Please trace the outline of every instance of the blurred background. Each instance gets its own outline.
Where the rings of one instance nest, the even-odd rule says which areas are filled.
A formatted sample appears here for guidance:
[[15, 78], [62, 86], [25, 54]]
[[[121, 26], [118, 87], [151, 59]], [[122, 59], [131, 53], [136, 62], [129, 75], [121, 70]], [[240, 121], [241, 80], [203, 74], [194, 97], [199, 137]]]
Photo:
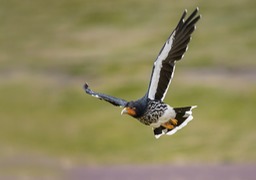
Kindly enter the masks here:
[[[0, 0], [0, 165], [0, 173], [2, 177], [59, 177], [63, 170], [82, 165], [88, 166], [109, 165], [172, 164], [176, 165], [189, 164], [239, 164], [256, 163], [256, 121], [254, 116], [256, 104], [256, 0], [226, 0], [221, 2], [214, 0], [203, 1], [139, 0], [96, 0], [36, 0]], [[175, 75], [164, 102], [176, 107], [190, 105], [199, 105], [194, 111], [194, 120], [173, 136], [165, 136], [155, 140], [151, 128], [144, 126], [131, 117], [120, 115], [120, 109], [86, 95], [82, 87], [86, 80], [93, 90], [109, 94], [129, 100], [137, 99], [144, 95], [147, 89], [153, 63], [166, 39], [175, 27], [185, 8], [189, 14], [198, 6], [203, 17], [198, 23], [187, 53], [182, 61], [177, 64]]]

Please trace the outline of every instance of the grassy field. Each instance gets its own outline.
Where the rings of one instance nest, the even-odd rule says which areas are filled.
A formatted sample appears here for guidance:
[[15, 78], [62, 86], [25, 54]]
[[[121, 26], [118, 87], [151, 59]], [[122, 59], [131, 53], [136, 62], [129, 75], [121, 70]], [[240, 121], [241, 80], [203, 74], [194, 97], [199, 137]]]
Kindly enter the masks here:
[[[214, 0], [204, 1], [144, 1], [127, 0], [129, 1], [102, 0], [94, 1], [88, 0], [36, 1], [0, 0], [0, 148], [0, 160], [6, 156], [41, 153], [56, 158], [66, 158], [88, 164], [186, 163], [243, 163], [256, 162], [256, 122], [254, 116], [256, 104], [256, 60], [256, 22], [256, 0], [227, 0], [220, 3]], [[156, 140], [150, 128], [142, 125], [128, 116], [120, 116], [120, 109], [90, 97], [83, 92], [82, 86], [86, 80], [93, 89], [130, 100], [138, 98], [146, 92], [153, 62], [165, 40], [176, 25], [185, 7], [191, 12], [198, 5], [203, 16], [198, 25], [189, 49], [183, 61], [178, 64], [175, 78], [165, 101], [173, 106], [198, 105], [194, 112], [194, 119], [190, 124], [177, 134]], [[208, 69], [219, 77], [218, 70], [224, 71], [223, 78], [207, 78]], [[193, 72], [203, 70], [204, 73], [190, 77], [189, 71]], [[253, 73], [248, 79], [243, 77], [249, 72]], [[198, 79], [203, 77], [204, 81]]]

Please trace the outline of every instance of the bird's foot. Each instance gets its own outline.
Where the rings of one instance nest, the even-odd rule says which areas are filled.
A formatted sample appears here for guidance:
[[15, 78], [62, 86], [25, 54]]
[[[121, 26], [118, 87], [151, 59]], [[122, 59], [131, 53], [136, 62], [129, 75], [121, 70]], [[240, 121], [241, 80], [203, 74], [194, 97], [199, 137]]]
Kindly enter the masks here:
[[169, 121], [172, 125], [176, 126], [178, 124], [178, 120], [176, 119], [170, 119], [170, 121]]
[[170, 119], [169, 121], [161, 125], [164, 127], [168, 129], [172, 129], [177, 126], [178, 122], [178, 120], [174, 119]]
[[167, 122], [161, 125], [167, 129], [173, 129], [175, 127], [169, 122]]

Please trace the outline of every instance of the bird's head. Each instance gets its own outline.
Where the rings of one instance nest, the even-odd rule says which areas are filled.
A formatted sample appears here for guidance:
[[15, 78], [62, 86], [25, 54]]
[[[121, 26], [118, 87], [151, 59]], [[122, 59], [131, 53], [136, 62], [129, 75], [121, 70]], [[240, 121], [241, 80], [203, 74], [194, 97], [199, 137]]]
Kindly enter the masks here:
[[136, 118], [142, 115], [142, 111], [141, 104], [136, 101], [130, 101], [132, 102], [128, 102], [124, 109], [121, 111], [121, 115], [126, 114], [130, 115], [131, 116]]

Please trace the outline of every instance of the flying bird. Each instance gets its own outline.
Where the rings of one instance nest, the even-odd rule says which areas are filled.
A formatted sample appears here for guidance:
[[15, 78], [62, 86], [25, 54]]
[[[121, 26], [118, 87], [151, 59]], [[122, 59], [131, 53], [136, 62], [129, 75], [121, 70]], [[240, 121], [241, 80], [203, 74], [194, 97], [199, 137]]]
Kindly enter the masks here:
[[178, 130], [187, 125], [187, 123], [193, 119], [192, 110], [198, 106], [190, 106], [174, 108], [163, 102], [174, 74], [176, 62], [182, 59], [188, 48], [188, 45], [191, 39], [192, 34], [196, 28], [196, 24], [201, 17], [201, 15], [197, 15], [199, 8], [196, 8], [186, 20], [187, 10], [184, 11], [176, 27], [167, 40], [160, 51], [154, 63], [148, 89], [145, 95], [140, 99], [133, 101], [129, 101], [104, 94], [95, 92], [89, 88], [88, 84], [85, 82], [84, 89], [86, 93], [101, 100], [106, 101], [116, 106], [123, 107], [121, 114], [127, 114], [135, 118], [140, 122], [151, 127], [156, 138], [158, 138], [162, 135], [172, 135]]

